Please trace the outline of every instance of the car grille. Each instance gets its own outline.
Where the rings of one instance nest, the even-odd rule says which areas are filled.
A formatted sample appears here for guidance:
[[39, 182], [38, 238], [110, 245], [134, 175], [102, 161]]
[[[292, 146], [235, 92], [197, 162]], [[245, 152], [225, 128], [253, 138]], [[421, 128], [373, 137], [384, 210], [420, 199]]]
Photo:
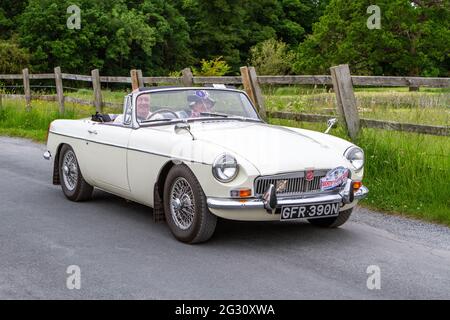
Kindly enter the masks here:
[[[318, 170], [314, 172], [314, 176], [313, 180], [309, 181], [305, 180], [305, 172], [301, 172], [289, 174], [284, 174], [272, 176], [266, 176], [258, 177], [255, 181], [255, 196], [261, 196], [266, 191], [270, 184], [273, 184], [277, 191], [277, 196], [293, 196], [305, 193], [316, 193], [321, 191], [320, 179], [324, 177], [329, 170]], [[282, 185], [286, 186], [277, 190], [281, 185]]]

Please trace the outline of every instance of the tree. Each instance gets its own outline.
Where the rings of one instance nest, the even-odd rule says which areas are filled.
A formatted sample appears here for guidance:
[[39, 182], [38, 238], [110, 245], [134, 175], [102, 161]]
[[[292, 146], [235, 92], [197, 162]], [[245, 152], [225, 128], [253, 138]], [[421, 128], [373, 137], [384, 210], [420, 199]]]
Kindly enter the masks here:
[[30, 57], [28, 52], [24, 49], [20, 48], [13, 40], [0, 40], [0, 74], [17, 74], [22, 72], [22, 69], [28, 66]]
[[185, 0], [180, 2], [180, 8], [189, 24], [194, 56], [199, 59], [212, 59], [217, 56], [222, 56], [231, 66], [233, 70], [238, 71], [240, 66], [248, 60], [249, 49], [256, 44], [272, 38], [278, 38], [291, 45], [298, 45], [306, 36], [305, 32], [318, 17], [316, 16], [321, 10], [320, 4], [329, 1], [305, 0], [262, 0], [258, 1], [250, 0]]
[[290, 73], [295, 55], [290, 51], [285, 43], [281, 41], [277, 41], [276, 39], [271, 39], [264, 41], [251, 48], [250, 53], [250, 62], [257, 70], [258, 74], [263, 75], [281, 75]]
[[216, 58], [208, 61], [204, 59], [203, 58], [200, 62], [201, 67], [198, 69], [194, 67], [193, 66], [192, 71], [194, 76], [223, 76], [227, 74], [230, 70], [230, 66], [224, 61], [223, 62], [222, 57], [218, 57]]
[[32, 62], [36, 71], [49, 72], [54, 66], [59, 65], [67, 72], [79, 72], [88, 73], [91, 69], [99, 68], [103, 74], [127, 74], [132, 67], [143, 69], [148, 74], [163, 74], [175, 65], [179, 65], [190, 58], [188, 47], [189, 36], [187, 31], [188, 27], [184, 19], [171, 4], [161, 0], [144, 0], [130, 4], [124, 0], [102, 1], [78, 0], [78, 5], [81, 10], [81, 30], [67, 28], [66, 21], [69, 16], [66, 12], [67, 7], [72, 4], [72, 0], [61, 0], [56, 3], [50, 0], [31, 0], [21, 16], [19, 32], [21, 45], [29, 49], [32, 54]]
[[448, 76], [449, 64], [450, 31], [449, 24], [450, 8], [447, 0], [422, 1], [400, 0], [381, 0], [376, 2], [381, 10], [381, 29], [368, 29], [366, 23], [368, 18], [367, 9], [372, 3], [368, 0], [354, 0], [350, 2], [343, 0], [332, 0], [326, 9], [325, 13], [313, 27], [313, 34], [308, 37], [306, 41], [299, 46], [297, 53], [297, 61], [294, 66], [295, 73], [328, 73], [331, 66], [343, 63], [348, 63], [355, 74], [430, 76]]
[[183, 13], [190, 27], [190, 36], [194, 54], [197, 60], [205, 59], [209, 60], [221, 55], [235, 70], [240, 66], [241, 59], [239, 47], [245, 44], [245, 42], [249, 35], [248, 27], [245, 24], [246, 11], [241, 4], [241, 0], [184, 0], [180, 5]]
[[152, 51], [152, 55], [146, 65], [140, 67], [143, 69], [147, 69], [150, 73], [162, 75], [166, 75], [169, 70], [180, 70], [195, 62], [195, 60], [192, 55], [191, 42], [189, 32], [189, 26], [185, 18], [176, 7], [177, 0], [145, 0], [138, 7], [145, 15], [147, 24], [156, 28], [156, 42]]
[[10, 38], [16, 29], [16, 25], [17, 23], [16, 19], [23, 11], [28, 1], [26, 0], [13, 0], [15, 1], [7, 0], [0, 0], [0, 39], [6, 39]]

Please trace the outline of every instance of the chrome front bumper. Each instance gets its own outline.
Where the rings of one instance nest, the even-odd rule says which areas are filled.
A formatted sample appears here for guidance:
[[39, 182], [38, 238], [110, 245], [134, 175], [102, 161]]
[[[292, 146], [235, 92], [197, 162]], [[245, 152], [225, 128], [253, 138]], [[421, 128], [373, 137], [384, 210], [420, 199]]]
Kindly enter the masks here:
[[344, 204], [352, 203], [355, 200], [360, 200], [366, 197], [369, 191], [365, 186], [361, 186], [361, 188], [354, 192], [353, 197], [349, 194], [349, 189], [352, 185], [350, 180], [339, 194], [319, 195], [315, 197], [303, 198], [284, 198], [276, 199], [274, 207], [270, 207], [268, 199], [260, 198], [262, 199], [237, 199], [215, 198], [207, 198], [207, 204], [210, 209], [229, 210], [256, 209], [264, 209], [272, 213], [276, 209], [284, 206], [297, 205], [307, 205], [327, 203], [340, 202]]

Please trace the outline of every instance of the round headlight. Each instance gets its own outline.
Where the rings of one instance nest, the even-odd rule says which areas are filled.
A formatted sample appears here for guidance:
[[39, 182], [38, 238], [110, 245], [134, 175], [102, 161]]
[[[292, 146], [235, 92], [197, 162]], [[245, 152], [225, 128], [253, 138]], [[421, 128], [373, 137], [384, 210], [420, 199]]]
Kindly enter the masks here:
[[357, 171], [361, 170], [364, 166], [364, 154], [363, 150], [357, 147], [350, 147], [345, 153], [344, 155], [351, 163], [354, 167], [356, 171]]
[[236, 159], [232, 156], [228, 154], [223, 154], [216, 158], [213, 164], [212, 171], [213, 175], [218, 181], [226, 183], [231, 181], [237, 176], [239, 168]]

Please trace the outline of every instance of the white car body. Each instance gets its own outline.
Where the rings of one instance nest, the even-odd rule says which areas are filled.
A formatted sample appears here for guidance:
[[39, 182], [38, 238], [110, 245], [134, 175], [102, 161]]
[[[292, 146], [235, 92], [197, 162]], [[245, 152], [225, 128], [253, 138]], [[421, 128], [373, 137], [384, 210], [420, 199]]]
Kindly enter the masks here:
[[[326, 172], [337, 167], [344, 167], [350, 169], [352, 181], [362, 181], [363, 169], [357, 171], [343, 154], [354, 144], [330, 135], [307, 130], [270, 125], [263, 122], [253, 122], [212, 119], [190, 123], [190, 130], [175, 130], [175, 124], [165, 124], [143, 127], [137, 122], [133, 111], [137, 96], [143, 92], [136, 92], [126, 97], [124, 105], [124, 117], [131, 117], [129, 125], [118, 125], [95, 122], [90, 119], [72, 120], [56, 120], [50, 124], [47, 146], [46, 158], [54, 160], [55, 170], [54, 183], [59, 183], [58, 170], [58, 154], [63, 144], [70, 145], [75, 152], [82, 175], [87, 183], [97, 188], [150, 207], [155, 207], [159, 190], [154, 190], [163, 181], [168, 169], [175, 164], [184, 163], [192, 171], [199, 182], [207, 199], [210, 212], [219, 217], [236, 220], [267, 221], [280, 220], [280, 214], [266, 208], [261, 194], [256, 194], [255, 178], [287, 174], [286, 178], [302, 175], [305, 171]], [[369, 191], [363, 186], [347, 201], [344, 189], [331, 193], [320, 192], [291, 195], [277, 195], [278, 209], [283, 205], [309, 203], [317, 203], [333, 199], [343, 199], [340, 211], [352, 208]], [[239, 168], [238, 176], [229, 183], [221, 183], [212, 175], [212, 164], [218, 156], [225, 153], [233, 155], [237, 161]], [[251, 197], [243, 199], [230, 198], [230, 190], [252, 189]]]

